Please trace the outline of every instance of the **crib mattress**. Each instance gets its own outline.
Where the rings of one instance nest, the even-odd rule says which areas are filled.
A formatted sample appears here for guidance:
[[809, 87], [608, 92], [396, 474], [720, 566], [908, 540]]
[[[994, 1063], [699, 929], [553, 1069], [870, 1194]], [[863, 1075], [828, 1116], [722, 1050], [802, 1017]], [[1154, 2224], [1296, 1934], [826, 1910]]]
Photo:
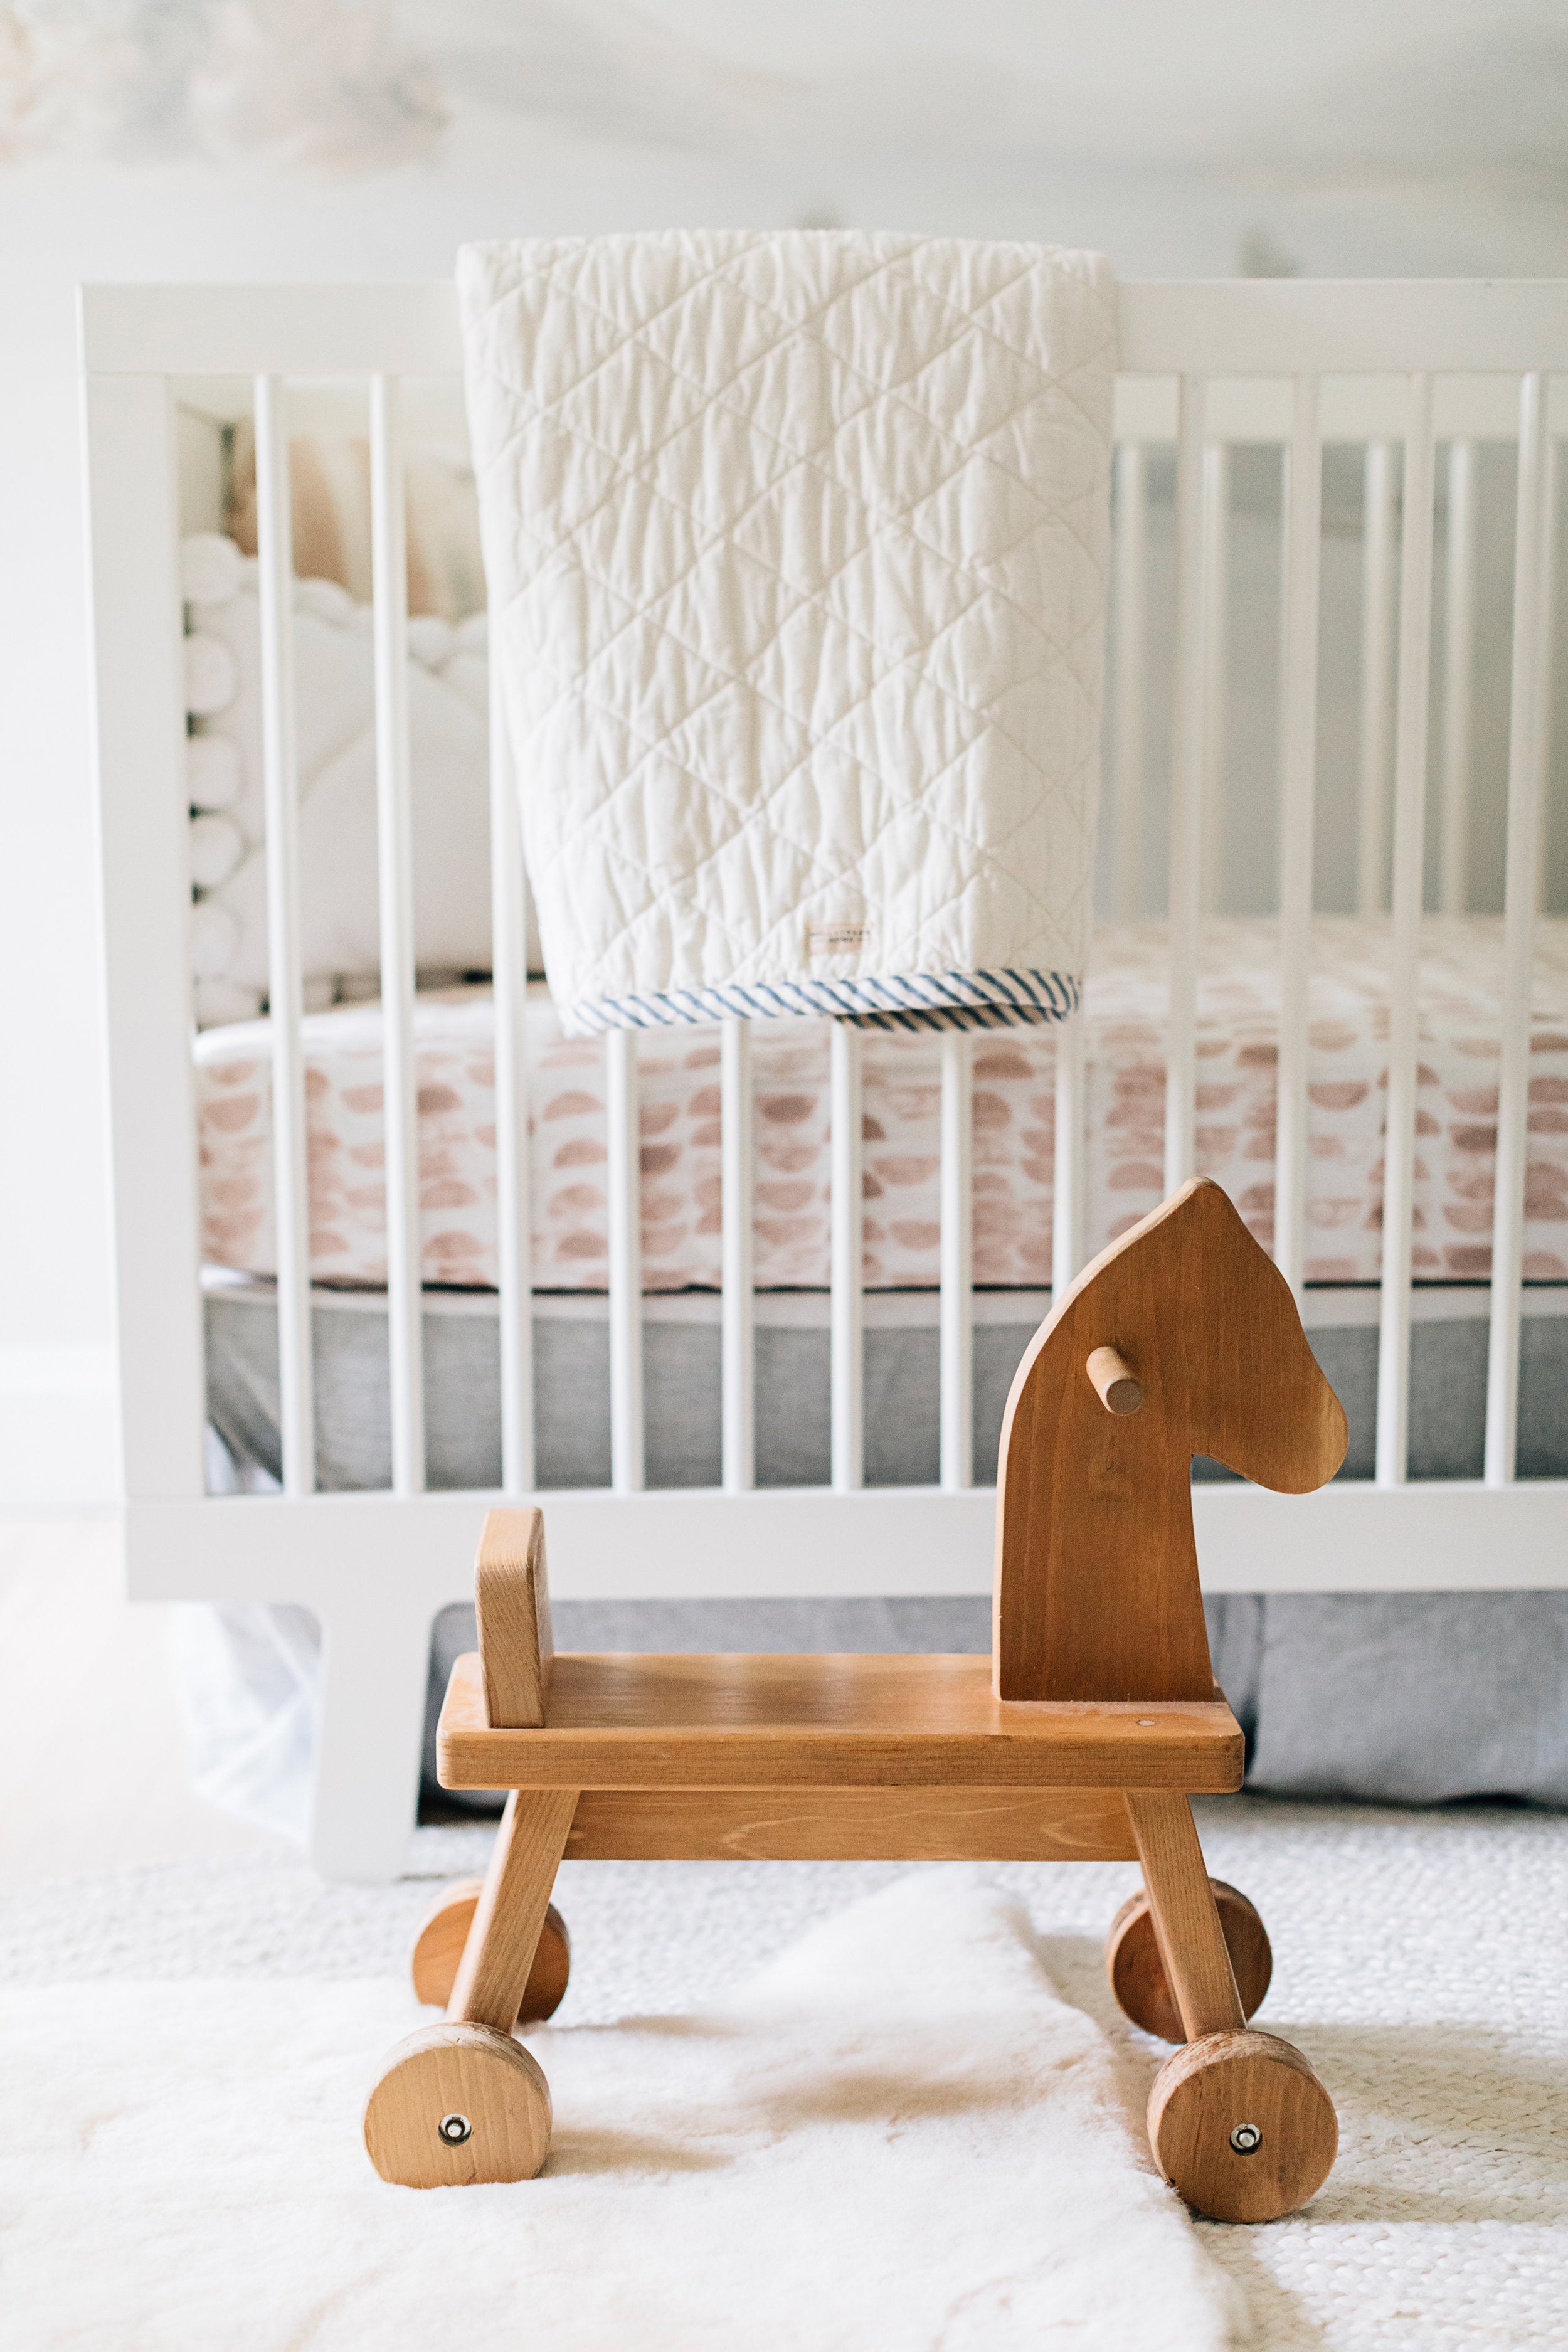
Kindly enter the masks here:
[[[1418, 1280], [1489, 1277], [1502, 970], [1500, 921], [1490, 917], [1429, 917], [1424, 926], [1414, 1268]], [[1307, 1279], [1333, 1285], [1378, 1279], [1389, 999], [1388, 922], [1330, 917], [1314, 925], [1310, 1008]], [[1102, 926], [1086, 992], [1089, 1250], [1098, 1252], [1162, 1197], [1166, 979], [1164, 924]], [[481, 1289], [497, 1282], [493, 1013], [488, 987], [422, 993], [415, 1013], [423, 1280]], [[1205, 927], [1198, 988], [1197, 1169], [1225, 1185], [1258, 1240], [1271, 1245], [1279, 981], [1277, 926], [1270, 920], [1229, 918]], [[386, 1274], [380, 1008], [341, 1005], [304, 1020], [311, 1275], [317, 1281], [380, 1286]], [[720, 1053], [716, 1031], [684, 1028], [639, 1039], [644, 1285], [650, 1291], [717, 1286], [720, 1280]], [[604, 1290], [608, 1265], [604, 1043], [563, 1038], [546, 992], [533, 988], [528, 1004], [534, 1286], [541, 1290]], [[1050, 1278], [1055, 1039], [1049, 1031], [983, 1037], [974, 1044], [974, 1280], [984, 1286], [1037, 1287]], [[826, 1286], [829, 1263], [828, 1023], [760, 1025], [752, 1042], [756, 1116], [755, 1279], [762, 1288]], [[925, 1288], [939, 1281], [939, 1041], [874, 1034], [864, 1042], [865, 1282], [869, 1288]], [[195, 1042], [204, 1256], [209, 1265], [263, 1276], [275, 1272], [268, 1023], [209, 1029]], [[1538, 924], [1533, 988], [1524, 1272], [1528, 1280], [1568, 1280], [1568, 919]]]

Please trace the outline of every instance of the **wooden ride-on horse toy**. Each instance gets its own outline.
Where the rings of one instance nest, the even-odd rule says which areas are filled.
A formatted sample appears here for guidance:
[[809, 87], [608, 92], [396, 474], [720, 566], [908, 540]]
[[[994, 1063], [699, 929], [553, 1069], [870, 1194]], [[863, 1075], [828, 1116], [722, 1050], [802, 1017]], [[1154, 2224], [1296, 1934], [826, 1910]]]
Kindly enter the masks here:
[[449, 1890], [421, 1930], [413, 1957], [416, 1991], [447, 2002], [447, 2021], [399, 2044], [370, 2095], [363, 2122], [369, 2155], [385, 2179], [415, 2186], [521, 2179], [538, 2172], [548, 2150], [552, 2107], [542, 2072], [512, 2029], [551, 2012], [565, 1987], [569, 1948], [549, 1898], [561, 1858], [1133, 1859], [1145, 1885], [1118, 1914], [1106, 1945], [1110, 1984], [1128, 2016], [1180, 2046], [1152, 2085], [1147, 2128], [1159, 2168], [1193, 2206], [1217, 2220], [1273, 2220], [1308, 2200], [1327, 2176], [1338, 2145], [1334, 2108], [1311, 2066], [1289, 2043], [1247, 2027], [1270, 1978], [1269, 1940], [1247, 1898], [1206, 1875], [1188, 1796], [1240, 1786], [1243, 1738], [1211, 1674], [1192, 1523], [1190, 1459], [1199, 1452], [1275, 1490], [1306, 1492], [1331, 1477], [1346, 1448], [1345, 1415], [1310, 1353], [1289, 1288], [1216, 1185], [1191, 1182], [1093, 1263], [1041, 1328], [1016, 1371], [1004, 1420], [998, 1484], [994, 1673], [973, 1655], [552, 1654], [541, 1514], [501, 1510], [488, 1517], [476, 1569], [480, 1653], [456, 1662], [439, 1726], [439, 1777], [448, 1788], [511, 1790], [487, 1877]]

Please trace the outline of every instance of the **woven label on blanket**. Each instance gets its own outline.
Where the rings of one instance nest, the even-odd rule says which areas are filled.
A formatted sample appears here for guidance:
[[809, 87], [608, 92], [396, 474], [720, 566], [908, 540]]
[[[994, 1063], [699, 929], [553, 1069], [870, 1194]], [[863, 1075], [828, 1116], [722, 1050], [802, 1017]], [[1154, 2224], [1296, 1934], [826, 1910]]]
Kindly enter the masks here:
[[879, 1025], [994, 1025], [1059, 1018], [1075, 1007], [1087, 940], [1098, 784], [1115, 330], [1115, 283], [1102, 257], [1036, 246], [883, 235], [714, 231], [467, 247], [458, 268], [494, 640], [547, 969], [569, 1032], [784, 1012], [832, 1012]]

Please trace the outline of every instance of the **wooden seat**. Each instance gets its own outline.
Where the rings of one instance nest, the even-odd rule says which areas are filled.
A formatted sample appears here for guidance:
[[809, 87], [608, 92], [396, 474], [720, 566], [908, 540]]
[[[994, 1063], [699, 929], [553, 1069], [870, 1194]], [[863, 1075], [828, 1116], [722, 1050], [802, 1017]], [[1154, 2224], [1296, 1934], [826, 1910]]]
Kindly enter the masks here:
[[563, 1853], [570, 1859], [1136, 1859], [1138, 1849], [1124, 1790], [1230, 1791], [1241, 1784], [1243, 1737], [1226, 1702], [1001, 1702], [994, 1696], [990, 1658], [967, 1654], [558, 1654], [551, 1663], [540, 1727], [491, 1727], [480, 1655], [468, 1653], [455, 1664], [437, 1735], [438, 1770], [447, 1788], [565, 1789], [578, 1793]]
[[990, 1657], [972, 1654], [556, 1654], [551, 1667], [542, 1727], [491, 1727], [479, 1654], [468, 1653], [455, 1664], [437, 1737], [439, 1777], [448, 1789], [575, 1787], [580, 1789], [931, 1786], [1075, 1788], [1108, 1785], [1224, 1793], [1241, 1786], [1243, 1735], [1223, 1697], [1202, 1702], [1005, 1702], [994, 1696]]

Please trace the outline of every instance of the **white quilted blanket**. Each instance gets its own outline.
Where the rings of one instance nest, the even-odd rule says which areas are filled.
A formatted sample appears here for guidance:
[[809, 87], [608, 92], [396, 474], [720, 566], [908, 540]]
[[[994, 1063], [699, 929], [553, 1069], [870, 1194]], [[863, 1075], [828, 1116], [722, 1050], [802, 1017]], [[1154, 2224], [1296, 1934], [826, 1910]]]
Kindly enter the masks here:
[[569, 1033], [750, 1013], [828, 1010], [887, 1025], [1052, 1020], [1075, 1005], [1087, 940], [1097, 792], [1115, 324], [1114, 280], [1101, 257], [1027, 245], [858, 233], [679, 233], [470, 246], [458, 257], [472, 431], [494, 630], [546, 964]]

